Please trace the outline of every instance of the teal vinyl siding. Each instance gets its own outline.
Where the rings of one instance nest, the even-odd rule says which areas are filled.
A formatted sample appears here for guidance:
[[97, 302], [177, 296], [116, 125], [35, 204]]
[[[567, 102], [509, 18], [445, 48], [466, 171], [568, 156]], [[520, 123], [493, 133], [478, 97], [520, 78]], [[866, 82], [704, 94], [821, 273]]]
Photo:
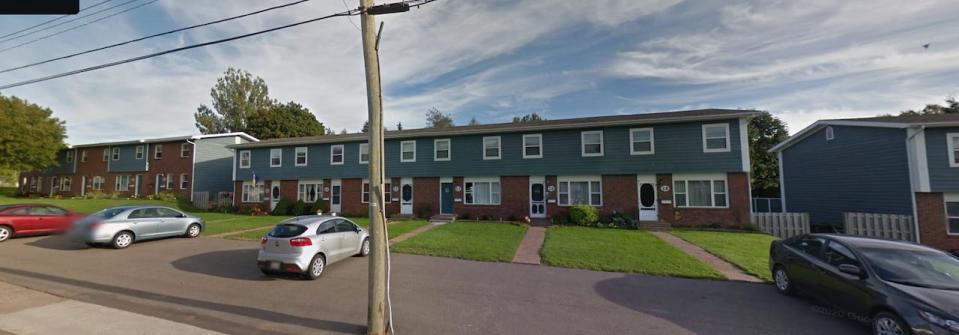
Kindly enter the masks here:
[[959, 133], [959, 127], [953, 128], [925, 128], [926, 153], [928, 161], [928, 165], [931, 191], [951, 193], [959, 192], [959, 167], [950, 167], [948, 155], [947, 133]]
[[[56, 161], [55, 165], [43, 170], [42, 175], [58, 175], [71, 174], [75, 172], [76, 162], [79, 158], [79, 153], [74, 149], [65, 149], [57, 152], [56, 157]], [[67, 162], [67, 152], [73, 152], [74, 158], [72, 162]]]
[[[232, 176], [230, 172], [233, 160], [233, 151], [225, 146], [241, 143], [246, 143], [250, 141], [234, 135], [233, 137], [222, 137], [206, 138], [195, 140], [194, 155], [193, 181], [192, 179], [193, 192], [210, 192], [211, 196], [218, 192], [233, 192]], [[179, 155], [179, 146], [177, 146], [177, 151], [176, 155]]]
[[[145, 144], [133, 144], [111, 147], [110, 150], [109, 172], [140, 172], [147, 171], [148, 157], [151, 157], [150, 146], [144, 143]], [[136, 146], [144, 146], [144, 156], [140, 159], [136, 159]], [[116, 147], [120, 148], [120, 160], [113, 160], [112, 151]]]
[[[416, 138], [416, 162], [400, 162], [400, 142], [411, 139], [392, 139], [385, 142], [386, 177], [465, 176], [478, 176], [608, 174], [707, 172], [742, 171], [742, 162], [738, 119], [705, 123], [728, 123], [730, 128], [730, 152], [703, 153], [701, 122], [646, 125], [533, 132], [520, 132], [477, 135], [428, 137]], [[238, 149], [252, 151], [251, 169], [237, 169], [237, 180], [249, 180], [254, 170], [260, 180], [287, 180], [317, 178], [364, 178], [367, 174], [367, 165], [358, 163], [359, 142], [346, 142], [345, 147], [345, 161], [343, 165], [330, 165], [330, 144], [308, 145], [308, 167], [294, 167], [294, 146], [283, 146], [282, 167], [274, 168], [269, 167], [269, 148]], [[629, 128], [654, 128], [655, 155], [629, 155]], [[581, 157], [580, 132], [590, 130], [604, 130], [604, 155], [600, 157]], [[543, 134], [543, 159], [522, 159], [522, 134]], [[483, 160], [482, 140], [486, 136], [501, 136], [502, 160]], [[451, 161], [433, 161], [434, 140], [438, 138], [451, 138]]]

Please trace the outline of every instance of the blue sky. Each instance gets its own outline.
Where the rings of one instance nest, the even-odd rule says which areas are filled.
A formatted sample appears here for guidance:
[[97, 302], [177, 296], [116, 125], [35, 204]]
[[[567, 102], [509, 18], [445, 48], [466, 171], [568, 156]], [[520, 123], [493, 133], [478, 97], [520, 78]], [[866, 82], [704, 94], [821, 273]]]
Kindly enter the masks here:
[[[484, 123], [503, 122], [532, 111], [553, 118], [639, 113], [710, 107], [766, 109], [787, 121], [792, 133], [818, 119], [894, 113], [959, 95], [959, 58], [959, 1], [735, 1], [561, 0], [539, 1], [480, 0], [442, 0], [408, 13], [380, 17], [386, 21], [381, 50], [386, 119], [391, 129], [399, 121], [407, 128], [424, 126], [423, 113], [432, 106], [449, 113], [462, 125], [474, 117]], [[69, 143], [178, 135], [196, 133], [191, 115], [199, 104], [209, 104], [209, 89], [228, 66], [239, 67], [265, 79], [274, 98], [302, 103], [333, 129], [358, 130], [366, 118], [365, 91], [359, 31], [345, 18], [336, 18], [262, 36], [4, 91], [52, 108], [67, 123]], [[18, 49], [0, 53], [0, 66], [7, 67], [263, 8], [286, 1], [159, 0], [136, 10]], [[356, 6], [356, 0], [314, 0], [282, 10], [24, 70], [0, 74], [2, 84], [312, 18]], [[0, 35], [50, 18], [40, 16], [19, 16], [0, 19]], [[81, 0], [81, 8], [102, 0]], [[31, 36], [38, 37], [69, 25]]]

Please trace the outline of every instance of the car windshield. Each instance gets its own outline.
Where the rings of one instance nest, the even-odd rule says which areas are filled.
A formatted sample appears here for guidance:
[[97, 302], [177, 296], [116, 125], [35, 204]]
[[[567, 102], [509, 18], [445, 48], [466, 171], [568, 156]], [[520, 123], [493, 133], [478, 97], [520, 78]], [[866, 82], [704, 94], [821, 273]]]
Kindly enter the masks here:
[[90, 216], [103, 219], [110, 219], [116, 216], [124, 211], [129, 208], [108, 208], [95, 213]]
[[863, 253], [876, 270], [879, 277], [887, 281], [900, 284], [921, 287], [951, 290], [959, 290], [959, 259], [945, 254], [931, 251], [880, 249], [863, 249]]
[[280, 224], [275, 226], [273, 230], [269, 232], [268, 236], [281, 238], [298, 236], [307, 230], [306, 226], [295, 224]]

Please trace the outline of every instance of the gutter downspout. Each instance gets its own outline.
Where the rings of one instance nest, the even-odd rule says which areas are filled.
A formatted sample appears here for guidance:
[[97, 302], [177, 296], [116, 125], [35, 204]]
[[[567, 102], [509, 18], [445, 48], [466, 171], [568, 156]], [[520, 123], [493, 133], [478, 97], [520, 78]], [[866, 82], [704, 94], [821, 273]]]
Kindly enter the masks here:
[[192, 144], [192, 158], [190, 180], [190, 197], [191, 205], [194, 201], [194, 195], [195, 175], [195, 169], [197, 153], [197, 147], [195, 142], [191, 141], [191, 139], [187, 139], [186, 142]]
[[[916, 200], [916, 190], [914, 185], [912, 185], [913, 181], [912, 174], [915, 171], [912, 171], [912, 167], [910, 164], [910, 184], [912, 188], [910, 193], [912, 201], [913, 219], [914, 228], [915, 234], [915, 239], [917, 244], [921, 244], [921, 234], [919, 225], [918, 210]], [[924, 132], [925, 125], [920, 125], [916, 131], [908, 135], [906, 141], [907, 149], [911, 149], [911, 141], [920, 133]], [[914, 150], [907, 150], [912, 152], [915, 156], [916, 154]], [[918, 157], [916, 157], [917, 166], [918, 164]]]

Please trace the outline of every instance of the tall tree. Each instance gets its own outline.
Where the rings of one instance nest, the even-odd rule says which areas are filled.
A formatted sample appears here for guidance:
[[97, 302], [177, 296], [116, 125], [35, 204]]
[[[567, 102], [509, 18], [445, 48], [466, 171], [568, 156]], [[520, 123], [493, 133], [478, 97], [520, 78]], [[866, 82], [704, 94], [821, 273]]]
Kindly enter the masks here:
[[65, 122], [53, 116], [52, 110], [13, 96], [7, 97], [0, 95], [0, 170], [13, 171], [26, 171], [42, 169], [56, 164], [56, 156], [58, 151], [65, 147], [64, 140], [66, 136]]
[[361, 129], [362, 134], [363, 133], [365, 133], [369, 132], [370, 127], [368, 119], [367, 121], [365, 121]]
[[320, 122], [316, 118], [308, 109], [295, 102], [289, 102], [284, 104], [277, 103], [265, 110], [260, 110], [249, 116], [246, 122], [247, 124], [246, 131], [253, 136], [262, 139], [285, 138], [307, 136], [317, 136], [326, 134], [326, 127]]
[[468, 124], [470, 126], [474, 126], [481, 125], [481, 123], [474, 117], [472, 117]]
[[253, 114], [267, 110], [272, 106], [273, 102], [269, 97], [268, 87], [261, 77], [255, 77], [246, 71], [237, 69], [231, 67], [224, 73], [223, 77], [218, 78], [217, 82], [211, 90], [212, 108], [205, 105], [200, 105], [194, 115], [197, 127], [201, 133], [206, 134], [236, 131], [247, 131], [247, 119]]
[[779, 196], [779, 175], [778, 160], [775, 154], [768, 152], [770, 148], [788, 138], [788, 131], [784, 122], [770, 113], [763, 111], [760, 115], [750, 120], [748, 127], [749, 142], [753, 196]]
[[542, 121], [546, 120], [536, 113], [530, 113], [532, 114], [528, 114], [521, 117], [513, 117], [512, 123], [516, 123], [532, 122], [537, 121]]
[[899, 116], [912, 115], [942, 114], [959, 113], [959, 102], [953, 97], [949, 97], [945, 99], [946, 104], [945, 106], [937, 104], [928, 104], [922, 109], [918, 111], [913, 110], [909, 110], [901, 112]]
[[445, 114], [441, 112], [435, 107], [431, 107], [426, 114], [426, 118], [428, 127], [433, 128], [446, 128], [453, 127], [454, 123], [450, 114]]

